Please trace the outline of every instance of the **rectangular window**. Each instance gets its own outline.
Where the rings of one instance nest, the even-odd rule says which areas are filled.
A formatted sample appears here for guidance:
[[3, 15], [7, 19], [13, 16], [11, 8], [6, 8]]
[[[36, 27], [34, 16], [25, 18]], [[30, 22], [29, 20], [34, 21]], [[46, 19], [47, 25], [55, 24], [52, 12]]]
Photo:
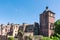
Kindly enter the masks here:
[[54, 24], [52, 22], [50, 25], [50, 29], [53, 30], [54, 28]]

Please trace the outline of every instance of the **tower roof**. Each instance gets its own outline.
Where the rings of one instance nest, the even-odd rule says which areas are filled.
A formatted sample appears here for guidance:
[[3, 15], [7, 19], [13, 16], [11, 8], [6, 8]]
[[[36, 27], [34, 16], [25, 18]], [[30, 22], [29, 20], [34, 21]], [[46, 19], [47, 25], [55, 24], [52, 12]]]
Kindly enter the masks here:
[[48, 6], [46, 6], [46, 11], [48, 8]]
[[44, 13], [50, 12], [54, 14], [56, 14], [47, 8], [49, 7], [47, 5], [46, 8], [43, 12]]

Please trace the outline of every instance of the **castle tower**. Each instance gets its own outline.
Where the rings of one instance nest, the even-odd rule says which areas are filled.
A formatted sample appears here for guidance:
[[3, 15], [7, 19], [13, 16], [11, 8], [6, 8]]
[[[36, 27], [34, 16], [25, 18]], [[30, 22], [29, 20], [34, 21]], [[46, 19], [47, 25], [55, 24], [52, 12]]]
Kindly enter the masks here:
[[44, 36], [49, 36], [49, 37], [54, 34], [54, 27], [55, 17], [55, 13], [51, 12], [53, 11], [48, 10], [48, 7], [46, 7], [46, 10], [41, 14], [40, 15], [40, 34]]

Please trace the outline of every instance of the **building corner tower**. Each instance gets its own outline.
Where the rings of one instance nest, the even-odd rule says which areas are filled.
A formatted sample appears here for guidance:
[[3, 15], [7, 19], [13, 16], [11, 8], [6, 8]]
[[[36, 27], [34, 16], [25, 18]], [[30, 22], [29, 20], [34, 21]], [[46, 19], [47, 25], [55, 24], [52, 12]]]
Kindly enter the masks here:
[[40, 13], [40, 34], [44, 36], [48, 36], [49, 37], [54, 34], [54, 27], [55, 17], [55, 13], [47, 9], [49, 8], [47, 6], [46, 9], [41, 15]]

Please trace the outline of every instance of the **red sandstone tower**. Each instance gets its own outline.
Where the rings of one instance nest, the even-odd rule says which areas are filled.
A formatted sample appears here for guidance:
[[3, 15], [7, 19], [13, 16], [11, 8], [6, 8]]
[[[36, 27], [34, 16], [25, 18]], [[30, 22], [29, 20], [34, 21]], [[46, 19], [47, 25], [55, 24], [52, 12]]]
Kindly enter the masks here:
[[40, 15], [40, 34], [44, 36], [48, 36], [49, 37], [54, 34], [54, 27], [55, 17], [55, 13], [51, 12], [53, 11], [48, 10], [48, 7], [46, 7], [46, 10], [41, 14]]

